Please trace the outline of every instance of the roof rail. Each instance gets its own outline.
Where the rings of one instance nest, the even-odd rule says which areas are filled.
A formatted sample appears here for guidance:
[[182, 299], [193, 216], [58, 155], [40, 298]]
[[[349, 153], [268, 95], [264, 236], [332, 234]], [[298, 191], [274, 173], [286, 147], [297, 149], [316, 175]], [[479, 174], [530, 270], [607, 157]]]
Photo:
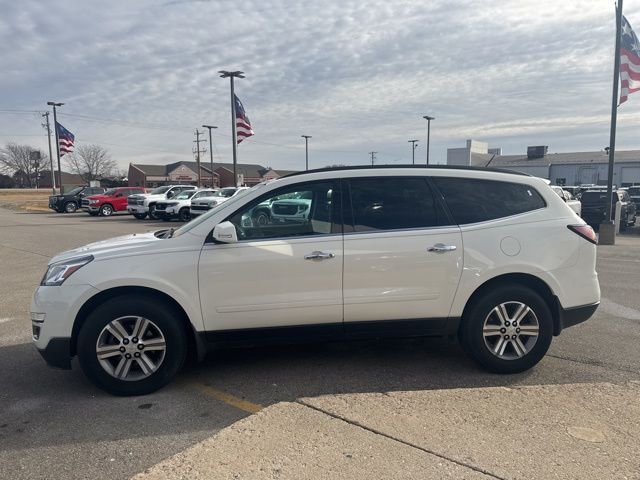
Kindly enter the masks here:
[[432, 165], [416, 165], [410, 164], [408, 165], [376, 165], [372, 166], [366, 165], [328, 167], [297, 172], [286, 175], [280, 178], [285, 178], [302, 175], [309, 173], [315, 173], [335, 171], [356, 170], [412, 169], [452, 170], [473, 171], [484, 171], [511, 174], [526, 176], [532, 176], [529, 174], [508, 169], [494, 168], [489, 168], [478, 166], [467, 166], [445, 165], [440, 164]]

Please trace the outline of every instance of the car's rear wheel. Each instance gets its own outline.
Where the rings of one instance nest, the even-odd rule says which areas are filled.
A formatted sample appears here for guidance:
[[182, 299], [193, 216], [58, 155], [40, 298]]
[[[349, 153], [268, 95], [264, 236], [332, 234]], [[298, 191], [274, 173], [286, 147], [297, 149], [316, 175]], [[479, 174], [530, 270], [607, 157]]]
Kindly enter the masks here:
[[134, 213], [133, 216], [137, 219], [142, 220], [146, 218], [147, 214], [145, 213]]
[[553, 334], [553, 320], [550, 308], [542, 297], [532, 289], [517, 285], [495, 287], [473, 302], [465, 312], [460, 329], [460, 340], [465, 351], [484, 368], [495, 373], [516, 373], [524, 371], [536, 365], [545, 355], [550, 345]]
[[187, 339], [180, 314], [166, 304], [150, 298], [127, 296], [121, 296], [112, 299], [98, 306], [88, 317], [78, 333], [77, 350], [81, 367], [88, 378], [98, 387], [112, 394], [119, 395], [141, 395], [150, 393], [166, 385], [177, 373], [183, 364], [186, 356]]
[[112, 215], [113, 211], [113, 207], [109, 204], [105, 204], [103, 205], [102, 205], [99, 212], [101, 216], [108, 216]]
[[179, 212], [178, 219], [183, 222], [186, 222], [190, 220], [190, 217], [189, 208], [182, 208]]
[[67, 213], [72, 213], [76, 212], [77, 208], [78, 208], [76, 203], [72, 201], [71, 202], [67, 202], [64, 207], [64, 211]]

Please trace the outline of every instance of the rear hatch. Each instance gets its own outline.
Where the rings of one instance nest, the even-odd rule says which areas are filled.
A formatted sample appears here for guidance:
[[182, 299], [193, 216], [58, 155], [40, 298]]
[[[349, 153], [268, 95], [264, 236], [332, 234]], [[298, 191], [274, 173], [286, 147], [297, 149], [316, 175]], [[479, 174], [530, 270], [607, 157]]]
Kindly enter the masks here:
[[[607, 207], [608, 204], [606, 191], [585, 191], [582, 195], [580, 199], [582, 203], [582, 216], [586, 221], [599, 222], [604, 220]], [[612, 193], [614, 205], [618, 198], [616, 193]], [[612, 209], [612, 217], [614, 214], [615, 209]]]

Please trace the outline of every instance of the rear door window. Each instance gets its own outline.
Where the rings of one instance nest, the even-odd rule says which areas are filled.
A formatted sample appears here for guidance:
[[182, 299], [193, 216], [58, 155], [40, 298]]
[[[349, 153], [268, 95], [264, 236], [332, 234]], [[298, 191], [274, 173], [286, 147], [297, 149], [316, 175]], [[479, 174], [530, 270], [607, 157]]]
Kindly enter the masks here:
[[546, 203], [537, 190], [529, 185], [501, 181], [465, 178], [441, 177], [433, 177], [432, 180], [441, 192], [454, 219], [460, 225], [487, 221], [524, 213], [546, 207]]
[[350, 220], [344, 223], [350, 223], [355, 232], [367, 232], [371, 231], [426, 228], [450, 224], [442, 206], [435, 196], [426, 178], [420, 177], [388, 177], [370, 178], [357, 178], [349, 180], [351, 204]]

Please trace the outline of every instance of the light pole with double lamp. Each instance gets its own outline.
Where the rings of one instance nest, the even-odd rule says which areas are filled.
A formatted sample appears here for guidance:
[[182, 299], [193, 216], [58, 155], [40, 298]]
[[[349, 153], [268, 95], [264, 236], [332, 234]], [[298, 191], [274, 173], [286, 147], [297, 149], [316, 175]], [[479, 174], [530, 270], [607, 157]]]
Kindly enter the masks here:
[[422, 117], [428, 121], [427, 140], [427, 149], [426, 147], [427, 153], [427, 157], [426, 164], [429, 165], [430, 142], [430, 122], [436, 118], [426, 115]]
[[64, 103], [60, 103], [48, 101], [47, 105], [53, 107], [54, 129], [55, 134], [56, 148], [57, 155], [58, 177], [58, 185], [60, 193], [62, 194], [62, 184], [61, 171], [60, 152], [58, 132], [57, 124], [57, 116], [56, 107], [64, 106]]
[[235, 103], [234, 82], [234, 78], [244, 78], [244, 72], [240, 71], [219, 71], [221, 78], [230, 78], [231, 106], [232, 136], [233, 165], [234, 187], [238, 187], [237, 176], [237, 143], [236, 118]]
[[313, 137], [309, 135], [301, 135], [301, 137], [305, 139], [305, 160], [306, 158], [305, 166], [305, 170], [308, 170], [309, 168], [309, 164], [308, 159], [309, 161], [308, 150], [308, 139]]

